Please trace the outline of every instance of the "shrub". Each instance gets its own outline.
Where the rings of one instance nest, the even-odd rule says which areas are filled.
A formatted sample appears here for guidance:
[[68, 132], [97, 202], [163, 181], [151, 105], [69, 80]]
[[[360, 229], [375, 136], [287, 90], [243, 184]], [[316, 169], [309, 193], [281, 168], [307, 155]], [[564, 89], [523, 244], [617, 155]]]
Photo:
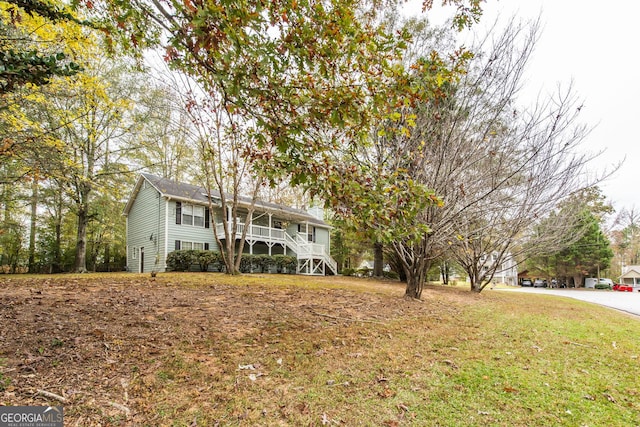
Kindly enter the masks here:
[[197, 263], [200, 267], [200, 271], [205, 272], [207, 271], [210, 264], [218, 263], [222, 261], [221, 254], [216, 251], [203, 250], [205, 251], [196, 251], [195, 258]]
[[354, 276], [356, 272], [356, 270], [352, 268], [343, 268], [341, 274], [345, 276]]
[[[219, 272], [223, 271], [224, 265], [222, 254], [217, 251], [183, 250], [179, 250], [168, 253], [166, 262], [169, 271], [188, 271], [193, 267], [197, 266], [201, 272], [208, 271], [210, 266]], [[258, 255], [243, 254], [240, 263], [240, 272], [245, 273], [250, 273], [259, 271], [264, 273], [269, 272], [274, 268], [280, 273], [295, 273], [297, 265], [297, 258], [293, 256], [281, 255], [282, 254], [270, 256], [262, 254]]]
[[167, 256], [166, 263], [170, 271], [188, 271], [191, 265], [197, 262], [197, 259], [195, 255], [193, 250], [179, 250], [171, 252]]
[[272, 256], [276, 269], [278, 273], [288, 273], [292, 274], [296, 272], [297, 266], [297, 258], [293, 256], [290, 256], [282, 254], [279, 254]]
[[262, 255], [254, 255], [253, 260], [253, 266], [258, 269], [262, 273], [269, 272], [271, 268], [275, 266], [275, 261], [273, 257], [268, 255], [260, 254]]
[[253, 257], [255, 256], [247, 254], [243, 254], [241, 258], [240, 265], [240, 272], [244, 273], [248, 273], [252, 272], [254, 259], [253, 261]]
[[371, 277], [372, 275], [373, 270], [366, 267], [358, 270], [357, 269], [358, 276], [363, 277]]
[[393, 271], [383, 271], [383, 277], [388, 279], [399, 280], [399, 275], [397, 272]]

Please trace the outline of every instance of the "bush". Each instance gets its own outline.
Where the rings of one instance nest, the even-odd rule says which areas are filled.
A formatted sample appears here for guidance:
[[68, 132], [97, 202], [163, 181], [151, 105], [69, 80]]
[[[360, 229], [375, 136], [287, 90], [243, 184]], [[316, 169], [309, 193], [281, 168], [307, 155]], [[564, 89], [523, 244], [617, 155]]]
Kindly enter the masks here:
[[399, 280], [399, 275], [397, 272], [393, 271], [383, 271], [383, 277], [388, 279]]
[[272, 256], [275, 266], [278, 273], [287, 273], [292, 274], [296, 272], [297, 268], [297, 258], [293, 256], [290, 256], [282, 254]]
[[261, 273], [265, 273], [270, 272], [271, 267], [275, 267], [275, 261], [273, 257], [268, 255], [260, 254], [262, 255], [254, 255], [253, 262], [253, 266], [258, 269]]
[[254, 256], [252, 255], [247, 254], [243, 254], [241, 259], [239, 268], [241, 273], [251, 273], [253, 269], [254, 260]]
[[222, 257], [220, 253], [215, 251], [210, 251], [204, 250], [206, 251], [197, 251], [195, 255], [196, 262], [200, 267], [200, 271], [205, 272], [207, 271], [210, 264], [218, 263], [222, 261]]
[[[168, 253], [166, 262], [169, 271], [188, 271], [193, 267], [197, 266], [201, 272], [208, 271], [210, 266], [215, 270], [219, 272], [223, 271], [224, 265], [222, 254], [217, 251], [183, 250], [179, 250]], [[297, 258], [293, 256], [281, 255], [282, 254], [271, 256], [262, 254], [258, 255], [243, 254], [240, 263], [240, 272], [245, 273], [259, 272], [266, 273], [274, 269], [279, 273], [295, 273], [297, 265]]]
[[356, 270], [352, 268], [343, 268], [341, 272], [342, 275], [345, 276], [354, 276], [356, 272]]
[[188, 271], [193, 263], [197, 263], [197, 259], [195, 254], [193, 250], [178, 250], [172, 252], [167, 255], [166, 263], [169, 270], [174, 271]]

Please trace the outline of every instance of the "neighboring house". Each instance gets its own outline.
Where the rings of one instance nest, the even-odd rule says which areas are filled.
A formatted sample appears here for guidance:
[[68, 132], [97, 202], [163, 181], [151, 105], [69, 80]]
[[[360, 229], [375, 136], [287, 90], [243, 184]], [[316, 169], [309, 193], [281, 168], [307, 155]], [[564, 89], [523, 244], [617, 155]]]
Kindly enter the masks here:
[[[219, 192], [211, 192], [214, 209], [210, 213], [208, 192], [202, 187], [177, 182], [149, 174], [141, 174], [124, 209], [127, 226], [127, 270], [134, 272], [166, 271], [167, 254], [177, 249], [219, 250], [214, 233], [224, 242], [225, 236], [221, 215], [231, 216], [231, 209], [222, 213]], [[240, 197], [237, 229], [232, 233], [238, 241], [245, 226], [249, 227], [246, 235], [245, 254], [282, 254], [296, 256], [298, 260], [297, 273], [318, 275], [337, 274], [336, 262], [330, 257], [330, 226], [320, 218], [302, 210], [260, 201], [255, 201], [255, 210], [248, 224], [243, 223], [251, 203], [251, 198]], [[322, 211], [317, 209], [313, 213], [319, 216]]]
[[632, 285], [634, 289], [640, 289], [640, 265], [629, 265], [627, 266], [623, 266], [622, 270], [622, 274], [619, 280], [624, 284], [628, 285]]
[[[518, 285], [518, 276], [517, 263], [511, 254], [507, 254], [502, 261], [501, 265], [498, 266], [493, 276], [492, 283], [503, 283], [509, 285]], [[494, 265], [497, 262], [498, 254], [499, 253], [495, 252], [490, 255], [490, 257], [488, 261], [485, 254], [480, 260], [482, 264], [486, 264], [482, 268], [484, 272], [488, 271], [489, 267]]]

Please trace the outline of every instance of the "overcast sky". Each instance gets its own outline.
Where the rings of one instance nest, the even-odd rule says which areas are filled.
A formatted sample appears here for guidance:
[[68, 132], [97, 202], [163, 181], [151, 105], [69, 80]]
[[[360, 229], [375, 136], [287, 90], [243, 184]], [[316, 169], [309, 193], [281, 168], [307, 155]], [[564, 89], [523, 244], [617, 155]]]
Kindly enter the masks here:
[[[640, 144], [638, 144], [640, 123], [640, 74], [638, 70], [638, 44], [640, 40], [640, 25], [637, 21], [640, 14], [640, 2], [632, 1], [613, 0], [606, 3], [580, 0], [487, 0], [480, 26], [493, 23], [498, 15], [503, 22], [513, 15], [523, 19], [533, 19], [540, 16], [543, 31], [530, 64], [526, 85], [532, 95], [553, 92], [560, 84], [564, 87], [572, 83], [578, 98], [583, 100], [584, 107], [581, 111], [581, 120], [595, 127], [584, 141], [584, 149], [590, 152], [604, 151], [592, 167], [603, 170], [625, 160], [615, 175], [600, 185], [605, 195], [619, 212], [623, 208], [640, 207]], [[453, 14], [453, 9], [443, 10], [436, 6], [436, 10], [428, 12], [431, 19], [437, 22]], [[413, 0], [407, 9], [419, 12], [421, 2]]]

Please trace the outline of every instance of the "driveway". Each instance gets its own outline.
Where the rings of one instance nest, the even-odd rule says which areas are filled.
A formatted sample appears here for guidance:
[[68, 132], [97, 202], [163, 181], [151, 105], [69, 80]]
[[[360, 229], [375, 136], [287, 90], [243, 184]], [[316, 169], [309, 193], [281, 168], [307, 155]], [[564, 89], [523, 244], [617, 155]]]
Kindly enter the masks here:
[[568, 297], [609, 307], [635, 315], [640, 316], [640, 292], [624, 292], [601, 290], [589, 290], [559, 289], [519, 287], [518, 288], [500, 289], [515, 292], [523, 292]]

